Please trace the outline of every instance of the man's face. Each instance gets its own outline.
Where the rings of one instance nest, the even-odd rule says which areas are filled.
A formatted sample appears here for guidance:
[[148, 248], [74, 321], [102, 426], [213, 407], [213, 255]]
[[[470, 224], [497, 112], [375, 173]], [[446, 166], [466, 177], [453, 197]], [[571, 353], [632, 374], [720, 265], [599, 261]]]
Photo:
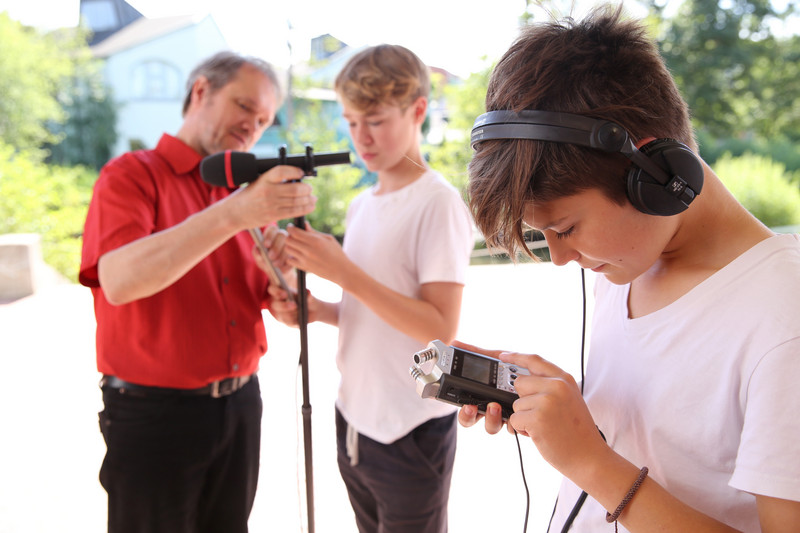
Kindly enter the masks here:
[[554, 264], [563, 265], [573, 260], [583, 267], [604, 275], [613, 283], [620, 284], [629, 283], [652, 267], [663, 254], [668, 253], [669, 242], [677, 230], [677, 220], [673, 217], [656, 217], [639, 212], [628, 201], [619, 206], [597, 190], [592, 189], [540, 205], [530, 206], [525, 211], [524, 221], [533, 228], [543, 231]]
[[227, 84], [216, 91], [211, 91], [207, 82], [198, 88], [198, 106], [189, 112], [196, 113], [194, 124], [194, 148], [205, 156], [227, 150], [248, 151], [254, 146], [265, 130], [273, 122], [278, 105], [276, 91], [268, 77], [256, 68], [245, 64]]

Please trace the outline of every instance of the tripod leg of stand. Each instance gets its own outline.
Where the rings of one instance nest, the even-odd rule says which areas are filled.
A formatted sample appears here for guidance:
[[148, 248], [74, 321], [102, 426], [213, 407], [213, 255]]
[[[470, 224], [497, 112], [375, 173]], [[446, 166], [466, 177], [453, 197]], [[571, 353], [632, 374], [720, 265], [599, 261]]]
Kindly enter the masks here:
[[[311, 407], [309, 395], [308, 336], [307, 332], [308, 318], [308, 310], [306, 284], [306, 275], [305, 271], [297, 270], [297, 279], [298, 324], [300, 331], [300, 362], [302, 374], [303, 402], [302, 406], [306, 488], [308, 533], [314, 533], [314, 510], [313, 477]], [[304, 216], [296, 219], [296, 225], [301, 228], [305, 227]]]

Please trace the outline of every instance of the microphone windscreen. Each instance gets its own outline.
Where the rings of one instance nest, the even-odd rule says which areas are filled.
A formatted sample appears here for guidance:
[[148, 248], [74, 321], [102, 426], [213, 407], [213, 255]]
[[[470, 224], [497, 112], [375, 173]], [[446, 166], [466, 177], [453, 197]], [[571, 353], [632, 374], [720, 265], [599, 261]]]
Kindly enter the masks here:
[[338, 152], [314, 153], [314, 161], [315, 165], [320, 166], [347, 164], [351, 164], [350, 151], [345, 151], [343, 152]]
[[257, 179], [260, 175], [255, 155], [251, 153], [227, 150], [206, 157], [201, 161], [200, 168], [201, 177], [206, 183], [217, 186], [224, 186], [230, 188], [234, 188]]

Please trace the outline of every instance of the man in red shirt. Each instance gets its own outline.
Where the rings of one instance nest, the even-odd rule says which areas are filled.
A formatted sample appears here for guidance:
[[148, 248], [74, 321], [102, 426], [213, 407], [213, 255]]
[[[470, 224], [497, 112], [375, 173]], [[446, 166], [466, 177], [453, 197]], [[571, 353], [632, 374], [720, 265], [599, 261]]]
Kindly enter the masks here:
[[[127, 153], [107, 163], [96, 183], [85, 226], [79, 282], [93, 290], [97, 323], [97, 358], [104, 403], [99, 422], [108, 449], [99, 476], [108, 494], [108, 523], [110, 532], [246, 532], [258, 476], [262, 404], [256, 373], [259, 359], [268, 349], [261, 312], [266, 306], [268, 279], [251, 258], [252, 240], [246, 230], [309, 213], [316, 201], [299, 168], [278, 165], [247, 186], [236, 191], [204, 183], [198, 166], [203, 157], [224, 150], [249, 151], [273, 120], [281, 101], [279, 84], [270, 64], [223, 51], [200, 64], [190, 75], [183, 112], [184, 121], [176, 136], [164, 134], [155, 149]], [[284, 240], [273, 227], [266, 234], [279, 250]]]

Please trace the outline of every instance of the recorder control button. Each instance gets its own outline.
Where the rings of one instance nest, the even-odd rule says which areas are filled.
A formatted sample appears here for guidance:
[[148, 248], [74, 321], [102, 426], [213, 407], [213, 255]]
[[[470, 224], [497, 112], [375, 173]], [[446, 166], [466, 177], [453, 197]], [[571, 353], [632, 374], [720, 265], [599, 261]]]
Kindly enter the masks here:
[[510, 368], [509, 366], [509, 371], [513, 373], [517, 373], [518, 371], [517, 367], [513, 366], [511, 366]]

